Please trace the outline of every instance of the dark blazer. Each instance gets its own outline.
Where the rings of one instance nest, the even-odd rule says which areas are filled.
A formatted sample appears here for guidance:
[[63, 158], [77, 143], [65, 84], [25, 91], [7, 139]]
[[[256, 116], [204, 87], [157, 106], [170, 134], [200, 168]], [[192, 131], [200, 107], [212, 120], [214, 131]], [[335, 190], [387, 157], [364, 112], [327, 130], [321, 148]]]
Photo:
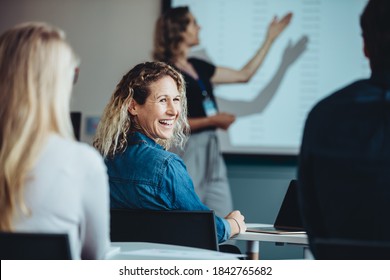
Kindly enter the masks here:
[[338, 91], [319, 102], [310, 112], [306, 121], [299, 159], [298, 177], [299, 183], [299, 195], [302, 218], [308, 233], [310, 243], [313, 237], [328, 237], [385, 240], [390, 240], [390, 71], [382, 73], [373, 73], [370, 79], [357, 81]]

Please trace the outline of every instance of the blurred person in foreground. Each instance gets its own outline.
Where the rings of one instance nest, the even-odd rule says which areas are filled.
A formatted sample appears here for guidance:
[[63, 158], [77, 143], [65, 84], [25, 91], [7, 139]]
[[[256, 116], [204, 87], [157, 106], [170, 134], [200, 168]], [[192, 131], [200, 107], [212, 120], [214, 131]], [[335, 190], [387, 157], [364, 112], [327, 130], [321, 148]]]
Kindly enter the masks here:
[[0, 221], [0, 231], [47, 233], [67, 233], [69, 236], [72, 258], [77, 259], [103, 259], [109, 247], [109, 192], [106, 168], [101, 157], [93, 148], [75, 141], [70, 118], [69, 106], [72, 88], [77, 71], [78, 61], [71, 47], [66, 41], [64, 32], [45, 23], [31, 22], [18, 25], [8, 30], [0, 36]]
[[335, 238], [369, 240], [390, 240], [390, 225], [389, 221], [390, 205], [390, 65], [390, 0], [370, 0], [361, 15], [360, 22], [364, 44], [364, 53], [369, 60], [372, 72], [370, 78], [357, 81], [335, 92], [318, 103], [311, 111], [307, 117], [299, 159], [298, 177], [299, 181], [299, 195], [304, 224], [307, 230], [311, 249], [316, 257], [316, 251], [312, 241], [316, 238]]

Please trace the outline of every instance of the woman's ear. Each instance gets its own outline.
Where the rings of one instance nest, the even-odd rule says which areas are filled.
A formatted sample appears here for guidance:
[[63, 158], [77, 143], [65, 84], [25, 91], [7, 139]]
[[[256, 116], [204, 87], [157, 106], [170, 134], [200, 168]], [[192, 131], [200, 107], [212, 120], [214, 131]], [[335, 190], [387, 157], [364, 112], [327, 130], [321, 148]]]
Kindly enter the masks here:
[[134, 98], [131, 102], [129, 108], [128, 106], [128, 111], [132, 116], [136, 116], [138, 114], [137, 109], [138, 108], [137, 104], [134, 100]]

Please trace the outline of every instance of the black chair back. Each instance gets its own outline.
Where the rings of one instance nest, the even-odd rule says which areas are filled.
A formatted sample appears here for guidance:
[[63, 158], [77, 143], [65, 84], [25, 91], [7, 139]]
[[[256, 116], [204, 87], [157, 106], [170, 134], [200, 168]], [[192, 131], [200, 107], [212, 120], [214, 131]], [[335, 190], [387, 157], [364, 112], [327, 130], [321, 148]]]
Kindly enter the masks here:
[[201, 248], [218, 251], [218, 245], [214, 215], [214, 211], [162, 211], [140, 210], [118, 209], [111, 209], [111, 242], [150, 242], [177, 245]]
[[0, 232], [0, 259], [5, 260], [67, 260], [72, 259], [71, 254], [68, 236], [67, 234], [37, 233], [4, 232]]
[[363, 240], [343, 239], [329, 238], [331, 239], [323, 238], [316, 238], [312, 240], [313, 253], [315, 258], [325, 260], [390, 260], [390, 242], [386, 241], [371, 241]]
[[82, 117], [82, 113], [80, 112], [72, 112], [70, 113], [72, 125], [74, 133], [76, 140], [80, 141], [81, 127]]

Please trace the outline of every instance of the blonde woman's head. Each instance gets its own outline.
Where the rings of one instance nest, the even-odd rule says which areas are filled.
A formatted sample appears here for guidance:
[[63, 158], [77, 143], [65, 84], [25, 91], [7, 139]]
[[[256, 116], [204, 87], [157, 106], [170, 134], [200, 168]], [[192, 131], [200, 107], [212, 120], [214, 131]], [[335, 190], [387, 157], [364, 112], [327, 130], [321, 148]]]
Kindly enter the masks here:
[[[153, 139], [167, 149], [173, 145], [179, 147], [183, 147], [186, 141], [189, 128], [187, 117], [187, 107], [185, 89], [185, 84], [182, 76], [172, 67], [162, 62], [146, 62], [137, 65], [124, 76], [118, 84], [113, 94], [109, 103], [105, 109], [97, 130], [94, 145], [101, 153], [105, 157], [114, 155], [118, 152], [123, 152], [127, 146], [127, 138], [128, 134], [136, 131], [143, 133]], [[175, 102], [175, 111], [170, 113], [172, 117], [161, 118], [159, 123], [151, 115], [145, 114], [145, 108], [151, 104], [165, 102]], [[158, 89], [166, 82], [173, 93], [170, 92], [161, 94], [169, 99], [168, 101], [161, 99], [159, 93], [164, 88]], [[173, 130], [172, 134], [164, 135], [164, 126], [167, 127], [173, 123]], [[154, 114], [157, 110], [151, 109], [151, 114]]]
[[[63, 31], [45, 23], [31, 22], [18, 25], [4, 33], [0, 38], [0, 86], [1, 90], [0, 103], [8, 106], [2, 106], [0, 113], [1, 129], [6, 128], [6, 132], [17, 129], [21, 132], [30, 126], [41, 126], [45, 129], [53, 131], [67, 137], [71, 137], [72, 131], [71, 124], [69, 120], [69, 102], [77, 60], [71, 48], [65, 40], [65, 35]], [[14, 123], [11, 127], [10, 120]], [[21, 127], [15, 127], [16, 123]]]

